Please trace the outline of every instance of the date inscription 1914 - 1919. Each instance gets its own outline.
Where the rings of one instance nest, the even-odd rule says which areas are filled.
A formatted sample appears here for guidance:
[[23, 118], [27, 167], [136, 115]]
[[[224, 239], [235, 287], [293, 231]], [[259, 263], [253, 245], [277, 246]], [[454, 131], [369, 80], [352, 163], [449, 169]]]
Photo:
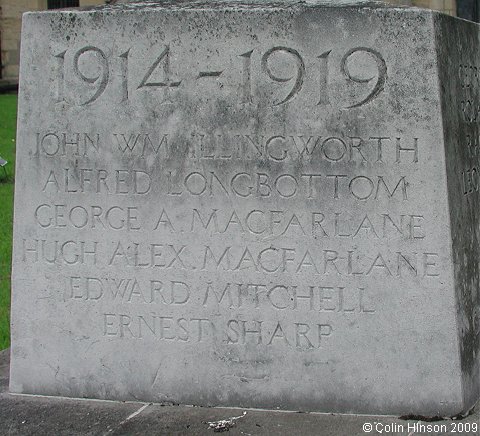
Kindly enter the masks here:
[[[349, 83], [367, 84], [375, 80], [374, 85], [368, 85], [370, 91], [357, 102], [350, 102], [345, 109], [356, 108], [364, 105], [376, 98], [384, 89], [387, 78], [387, 65], [381, 54], [373, 48], [358, 47], [347, 50], [340, 62], [340, 71]], [[306, 74], [306, 64], [300, 53], [292, 47], [274, 46], [262, 54], [260, 62], [261, 73], [278, 86], [284, 84], [286, 88], [285, 97], [272, 101], [271, 106], [277, 106], [286, 104], [302, 91]], [[78, 102], [79, 105], [88, 105], [98, 100], [106, 90], [112, 75], [109, 57], [102, 49], [94, 46], [85, 46], [74, 53], [71, 67], [76, 78], [93, 88], [93, 94]], [[167, 44], [147, 70], [137, 86], [137, 91], [143, 88], [163, 88], [165, 98], [161, 103], [172, 102], [169, 91], [181, 87], [183, 79], [173, 78], [170, 66], [170, 48]], [[252, 82], [252, 56], [256, 50], [251, 50], [239, 55], [242, 60], [239, 86], [241, 103], [253, 103]], [[317, 56], [317, 74], [320, 92], [315, 105], [330, 104], [329, 59], [332, 49]], [[129, 62], [131, 55], [131, 49], [118, 55], [118, 66], [121, 83], [119, 90], [119, 102], [128, 101], [131, 88], [129, 81]], [[54, 55], [57, 60], [56, 85], [56, 102], [65, 102], [65, 59], [67, 52], [66, 50]], [[354, 60], [353, 55], [363, 55], [363, 61], [372, 62], [377, 71], [373, 77], [359, 77], [351, 73], [350, 65]], [[292, 75], [279, 75], [271, 65], [278, 56], [282, 56], [284, 62], [296, 72]], [[99, 74], [87, 75], [81, 68], [79, 60], [88, 55], [86, 59], [95, 61]], [[224, 74], [223, 70], [216, 69], [215, 71], [200, 71], [194, 76], [196, 80], [209, 77], [218, 78]], [[155, 79], [160, 72], [162, 79]]]

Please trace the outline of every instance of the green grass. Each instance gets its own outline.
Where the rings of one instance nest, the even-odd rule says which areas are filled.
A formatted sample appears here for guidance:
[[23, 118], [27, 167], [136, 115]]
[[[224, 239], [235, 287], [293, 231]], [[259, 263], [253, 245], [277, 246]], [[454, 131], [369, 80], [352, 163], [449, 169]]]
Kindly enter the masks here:
[[17, 95], [0, 95], [0, 157], [8, 161], [6, 168], [6, 175], [2, 168], [0, 168], [0, 350], [9, 347], [10, 343], [9, 315], [10, 313], [10, 292], [11, 282], [10, 278], [11, 270], [12, 234], [13, 212], [13, 190], [15, 147], [16, 117], [17, 99]]

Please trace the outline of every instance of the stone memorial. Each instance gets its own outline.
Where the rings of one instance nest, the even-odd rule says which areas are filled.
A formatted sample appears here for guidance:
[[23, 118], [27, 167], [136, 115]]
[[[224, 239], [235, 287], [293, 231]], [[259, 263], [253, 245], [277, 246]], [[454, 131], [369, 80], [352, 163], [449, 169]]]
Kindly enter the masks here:
[[480, 72], [479, 27], [475, 24], [418, 8], [395, 8], [376, 3], [321, 2], [238, 2], [154, 1], [85, 9], [28, 13], [23, 16], [15, 208], [12, 313], [11, 392], [89, 398], [312, 411], [453, 416], [468, 411], [479, 398], [480, 158]]

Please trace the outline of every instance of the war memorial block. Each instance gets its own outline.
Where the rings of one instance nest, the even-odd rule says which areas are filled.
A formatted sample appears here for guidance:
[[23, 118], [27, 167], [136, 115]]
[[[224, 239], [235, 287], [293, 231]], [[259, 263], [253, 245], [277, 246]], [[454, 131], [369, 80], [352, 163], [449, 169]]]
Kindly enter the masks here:
[[331, 2], [245, 3], [148, 2], [23, 15], [13, 267], [11, 392], [62, 396], [334, 412], [452, 415], [467, 411], [479, 397], [480, 169], [479, 165], [480, 61], [477, 25], [426, 10], [368, 5], [331, 7]]

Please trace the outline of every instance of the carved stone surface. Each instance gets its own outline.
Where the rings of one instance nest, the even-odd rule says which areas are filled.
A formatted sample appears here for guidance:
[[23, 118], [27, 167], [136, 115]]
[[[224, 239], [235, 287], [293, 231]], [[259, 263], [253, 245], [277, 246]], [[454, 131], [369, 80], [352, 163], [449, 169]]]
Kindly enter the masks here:
[[196, 3], [144, 2], [83, 10], [25, 14], [23, 23], [13, 264], [11, 392], [79, 397], [337, 412], [451, 415], [468, 410], [479, 397], [479, 73], [478, 26], [420, 9], [382, 7], [374, 5], [331, 7], [318, 3]]

